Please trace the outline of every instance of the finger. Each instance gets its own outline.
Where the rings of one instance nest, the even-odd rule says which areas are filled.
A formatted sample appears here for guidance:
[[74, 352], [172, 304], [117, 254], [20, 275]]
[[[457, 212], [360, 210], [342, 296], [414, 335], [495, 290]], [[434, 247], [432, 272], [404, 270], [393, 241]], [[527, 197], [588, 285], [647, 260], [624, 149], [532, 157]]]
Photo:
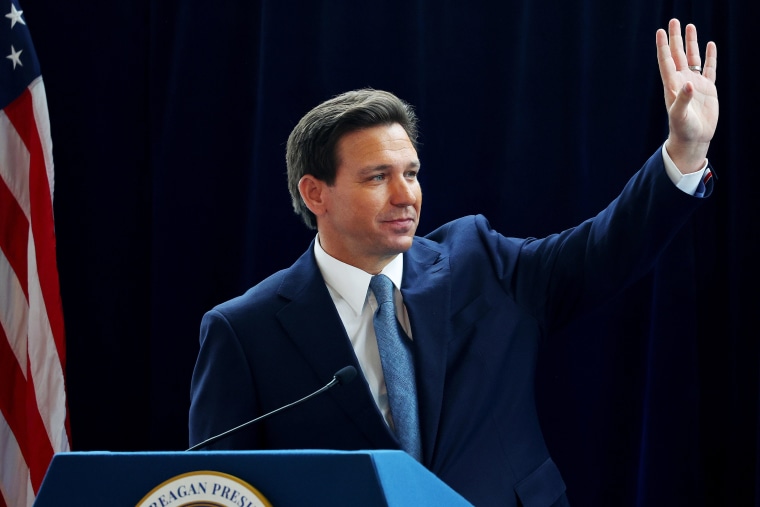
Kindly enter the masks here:
[[680, 70], [686, 68], [688, 65], [685, 53], [684, 52], [684, 45], [681, 33], [680, 23], [678, 19], [671, 19], [669, 23], [669, 43], [671, 56], [675, 64], [676, 70]]
[[686, 44], [685, 43], [686, 51], [686, 58], [688, 66], [696, 66], [701, 68], [701, 60], [698, 43], [696, 27], [692, 24], [686, 26], [685, 32]]
[[672, 58], [671, 51], [669, 46], [667, 33], [663, 29], [659, 29], [656, 33], [657, 56], [659, 69], [663, 83], [668, 85], [673, 76], [676, 72], [675, 64]]
[[703, 76], [709, 79], [714, 83], [716, 81], [717, 57], [717, 48], [715, 42], [709, 41], [706, 47], [705, 60], [703, 71]]

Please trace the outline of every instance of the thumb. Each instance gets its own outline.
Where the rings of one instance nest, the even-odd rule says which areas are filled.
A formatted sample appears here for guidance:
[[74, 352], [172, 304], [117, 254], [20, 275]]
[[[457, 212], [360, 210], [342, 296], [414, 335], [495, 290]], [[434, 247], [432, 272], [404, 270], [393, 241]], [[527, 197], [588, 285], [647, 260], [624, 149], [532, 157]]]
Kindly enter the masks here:
[[670, 115], [671, 117], [671, 121], [675, 120], [676, 122], [683, 121], [687, 115], [687, 108], [694, 94], [694, 85], [690, 82], [686, 82], [679, 91], [671, 107]]

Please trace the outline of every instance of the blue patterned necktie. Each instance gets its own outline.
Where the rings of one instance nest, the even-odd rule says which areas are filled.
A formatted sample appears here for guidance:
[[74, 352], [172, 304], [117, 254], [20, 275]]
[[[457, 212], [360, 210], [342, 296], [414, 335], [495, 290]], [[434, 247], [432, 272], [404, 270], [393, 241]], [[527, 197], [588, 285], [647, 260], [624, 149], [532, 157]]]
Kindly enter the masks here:
[[417, 395], [411, 341], [401, 327], [396, 317], [392, 282], [386, 275], [374, 275], [370, 282], [370, 287], [375, 295], [378, 305], [374, 318], [374, 324], [383, 372], [388, 393], [391, 414], [396, 435], [405, 451], [419, 461], [421, 460], [421, 447]]

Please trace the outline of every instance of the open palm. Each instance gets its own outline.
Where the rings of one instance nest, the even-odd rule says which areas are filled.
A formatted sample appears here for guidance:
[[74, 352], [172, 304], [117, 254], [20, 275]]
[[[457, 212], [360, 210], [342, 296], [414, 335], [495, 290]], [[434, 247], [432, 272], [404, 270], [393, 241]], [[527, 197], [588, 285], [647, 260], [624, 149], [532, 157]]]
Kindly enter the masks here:
[[700, 165], [707, 153], [707, 149], [716, 129], [719, 111], [716, 83], [717, 47], [712, 41], [706, 45], [704, 67], [700, 56], [696, 28], [690, 24], [685, 28], [685, 45], [681, 33], [680, 23], [676, 18], [670, 21], [667, 35], [664, 29], [657, 30], [656, 37], [658, 62], [664, 89], [664, 96], [669, 119], [670, 131], [668, 142], [668, 149], [677, 165], [681, 166], [675, 158], [681, 159], [685, 169], [695, 164]]

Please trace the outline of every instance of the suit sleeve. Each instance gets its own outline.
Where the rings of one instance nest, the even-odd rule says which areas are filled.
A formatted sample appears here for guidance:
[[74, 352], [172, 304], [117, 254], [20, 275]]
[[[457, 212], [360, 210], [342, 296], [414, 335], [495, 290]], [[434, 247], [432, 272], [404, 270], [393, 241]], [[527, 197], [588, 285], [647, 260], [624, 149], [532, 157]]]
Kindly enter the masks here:
[[[659, 149], [630, 180], [616, 199], [595, 217], [584, 222], [578, 226], [542, 239], [517, 240], [499, 235], [489, 228], [484, 218], [478, 226], [482, 240], [486, 243], [494, 267], [504, 286], [521, 306], [534, 315], [546, 334], [562, 326], [579, 314], [613, 297], [652, 269], [658, 257], [703, 200], [684, 193], [675, 186], [665, 172], [661, 153]], [[706, 196], [713, 189], [710, 181]]]

